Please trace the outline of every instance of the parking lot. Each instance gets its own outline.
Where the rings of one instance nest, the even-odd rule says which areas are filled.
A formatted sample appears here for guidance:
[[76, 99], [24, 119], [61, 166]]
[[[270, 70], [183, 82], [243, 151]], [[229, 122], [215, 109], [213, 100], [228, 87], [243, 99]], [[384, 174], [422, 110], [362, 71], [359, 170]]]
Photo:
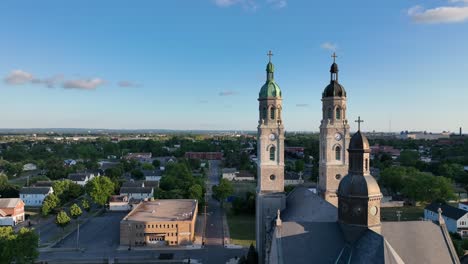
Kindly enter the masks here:
[[[117, 248], [119, 244], [120, 222], [126, 214], [126, 212], [123, 213], [119, 212], [105, 212], [103, 215], [91, 218], [86, 224], [80, 226], [79, 239], [79, 248], [81, 248], [88, 252], [99, 251], [101, 252], [106, 251], [113, 251]], [[75, 248], [77, 245], [77, 231], [75, 231], [55, 246], [59, 248]], [[76, 224], [72, 222], [71, 224]]]

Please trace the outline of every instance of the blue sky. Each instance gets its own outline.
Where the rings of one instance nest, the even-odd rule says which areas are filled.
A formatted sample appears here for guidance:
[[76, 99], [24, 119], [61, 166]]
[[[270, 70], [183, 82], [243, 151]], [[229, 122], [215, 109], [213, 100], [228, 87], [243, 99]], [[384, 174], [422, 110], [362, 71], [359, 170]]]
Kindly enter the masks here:
[[283, 92], [284, 108], [283, 118], [287, 130], [318, 131], [321, 115], [321, 93], [329, 81], [330, 54], [336, 50], [340, 69], [340, 80], [348, 92], [348, 117], [351, 122], [359, 115], [365, 120], [363, 130], [389, 131], [403, 130], [456, 131], [461, 126], [468, 127], [468, 1], [460, 0], [325, 1], [271, 0], [217, 0], [101, 1], [90, 0], [72, 1], [25, 1], [18, 0], [0, 2], [0, 60], [1, 128], [69, 127], [102, 128], [230, 129], [255, 130], [258, 116], [258, 93], [265, 80], [266, 52], [271, 49], [276, 70], [275, 77]]

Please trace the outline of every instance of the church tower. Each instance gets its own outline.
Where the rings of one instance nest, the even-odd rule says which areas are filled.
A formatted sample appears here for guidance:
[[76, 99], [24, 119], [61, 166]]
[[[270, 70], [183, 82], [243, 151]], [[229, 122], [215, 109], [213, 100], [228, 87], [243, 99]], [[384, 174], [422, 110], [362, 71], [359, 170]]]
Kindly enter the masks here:
[[[375, 179], [370, 173], [370, 149], [368, 139], [361, 133], [360, 129], [355, 133], [351, 139], [348, 150], [349, 154], [349, 174], [343, 178], [339, 185], [338, 192], [338, 218], [341, 225], [350, 228], [356, 228], [364, 231], [370, 229], [378, 233], [381, 231], [380, 212], [380, 207], [382, 196], [380, 189]], [[359, 117], [358, 122], [362, 122]]]
[[336, 191], [337, 191], [341, 178], [348, 173], [348, 156], [346, 150], [348, 147], [350, 138], [348, 121], [346, 114], [346, 92], [344, 88], [338, 81], [338, 66], [335, 61], [336, 57], [335, 52], [332, 56], [334, 60], [330, 70], [330, 84], [324, 90], [322, 94], [322, 119], [320, 127], [320, 143], [319, 180], [318, 184], [319, 191], [325, 200], [336, 206], [338, 203]]
[[271, 51], [267, 54], [270, 58], [266, 68], [266, 82], [262, 87], [259, 94], [259, 117], [257, 137], [257, 189], [256, 212], [256, 241], [259, 258], [259, 263], [264, 263], [265, 254], [269, 249], [265, 247], [268, 233], [272, 227], [277, 211], [285, 208], [284, 181], [284, 128], [282, 120], [282, 94], [280, 88], [276, 83], [274, 79], [274, 66], [271, 61]]

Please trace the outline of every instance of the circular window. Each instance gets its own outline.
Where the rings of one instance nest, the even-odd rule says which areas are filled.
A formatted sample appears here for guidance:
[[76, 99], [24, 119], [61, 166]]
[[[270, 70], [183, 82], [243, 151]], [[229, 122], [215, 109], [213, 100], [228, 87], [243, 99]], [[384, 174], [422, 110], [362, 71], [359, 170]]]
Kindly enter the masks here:
[[270, 175], [270, 180], [275, 180], [276, 178], [276, 176], [274, 175]]
[[338, 174], [334, 177], [338, 180], [342, 179], [341, 178], [341, 175], [339, 174]]

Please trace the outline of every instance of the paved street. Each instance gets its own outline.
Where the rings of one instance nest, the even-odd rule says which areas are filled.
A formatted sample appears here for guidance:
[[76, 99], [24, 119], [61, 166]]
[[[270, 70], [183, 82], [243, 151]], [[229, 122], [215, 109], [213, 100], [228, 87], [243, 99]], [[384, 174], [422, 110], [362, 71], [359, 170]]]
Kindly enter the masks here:
[[222, 211], [220, 207], [220, 203], [212, 198], [212, 194], [211, 190], [213, 185], [219, 184], [220, 166], [220, 161], [214, 161], [210, 161], [210, 170], [208, 175], [207, 184], [207, 210], [208, 218], [207, 216], [206, 245], [223, 245], [223, 234], [222, 215]]
[[[189, 258], [198, 260], [202, 263], [211, 264], [215, 264], [226, 263], [229, 259], [246, 254], [247, 249], [228, 249], [223, 247], [223, 233], [222, 212], [219, 202], [211, 197], [211, 187], [219, 183], [220, 167], [220, 161], [210, 161], [210, 168], [207, 183], [207, 213], [206, 246], [200, 249], [176, 248], [152, 249], [134, 248], [130, 251], [118, 247], [119, 243], [119, 222], [127, 213], [118, 213], [108, 212], [98, 217], [93, 218], [87, 223], [80, 228], [79, 248], [83, 251], [75, 251], [76, 245], [77, 232], [75, 231], [62, 241], [55, 246], [50, 252], [42, 252], [38, 260], [53, 263], [56, 261], [61, 261], [58, 263], [73, 263], [78, 260], [83, 261], [101, 261], [104, 259], [111, 259], [118, 260], [121, 264], [125, 260], [131, 260], [143, 263], [147, 260], [154, 260], [158, 258], [160, 253], [174, 253], [174, 259], [180, 260]], [[52, 224], [50, 228], [56, 228], [56, 224]]]

